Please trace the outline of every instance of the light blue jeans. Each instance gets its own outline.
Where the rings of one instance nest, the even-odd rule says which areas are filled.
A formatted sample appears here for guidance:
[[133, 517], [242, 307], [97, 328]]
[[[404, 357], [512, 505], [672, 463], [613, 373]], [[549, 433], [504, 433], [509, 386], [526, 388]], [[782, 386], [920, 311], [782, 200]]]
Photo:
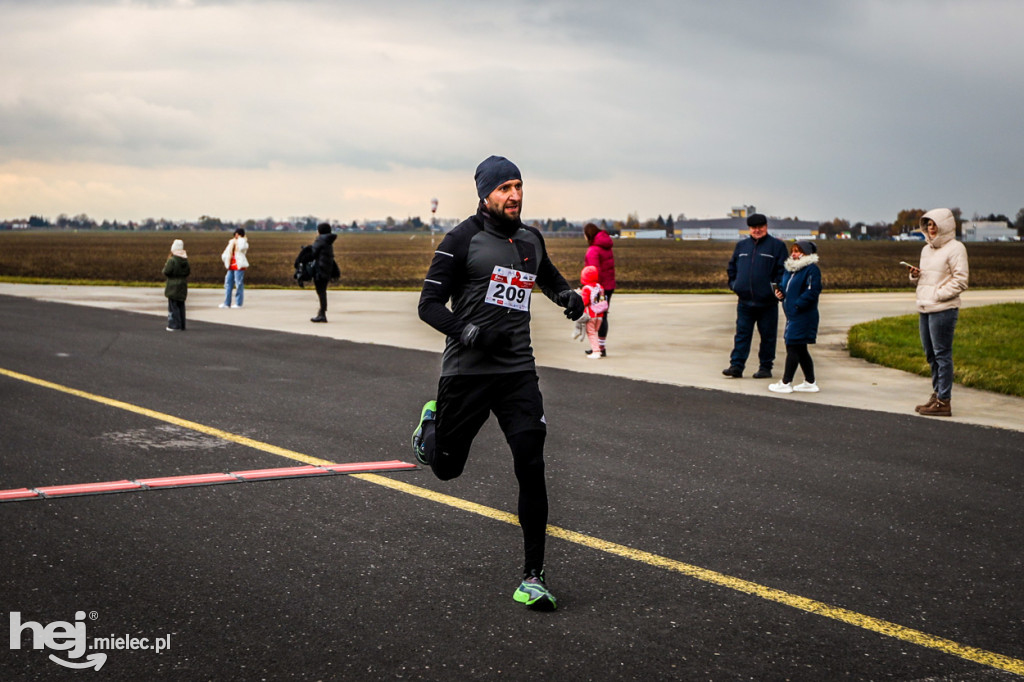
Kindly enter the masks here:
[[244, 278], [245, 270], [232, 270], [228, 269], [225, 279], [225, 295], [224, 306], [231, 306], [232, 289], [235, 288], [236, 307], [242, 307], [244, 298]]
[[919, 313], [919, 325], [921, 342], [931, 369], [933, 389], [939, 399], [946, 401], [950, 400], [953, 381], [953, 359], [952, 354], [954, 334], [959, 312], [958, 308], [954, 308], [934, 313]]

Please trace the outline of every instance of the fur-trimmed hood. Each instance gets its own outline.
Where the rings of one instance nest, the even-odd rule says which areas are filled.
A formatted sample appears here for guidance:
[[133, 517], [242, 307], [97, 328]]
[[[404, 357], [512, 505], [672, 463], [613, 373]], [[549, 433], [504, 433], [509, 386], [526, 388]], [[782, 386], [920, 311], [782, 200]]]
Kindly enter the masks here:
[[796, 272], [810, 265], [818, 262], [819, 258], [818, 254], [815, 253], [802, 256], [801, 258], [795, 260], [792, 258], [787, 259], [784, 263], [784, 268], [790, 272]]

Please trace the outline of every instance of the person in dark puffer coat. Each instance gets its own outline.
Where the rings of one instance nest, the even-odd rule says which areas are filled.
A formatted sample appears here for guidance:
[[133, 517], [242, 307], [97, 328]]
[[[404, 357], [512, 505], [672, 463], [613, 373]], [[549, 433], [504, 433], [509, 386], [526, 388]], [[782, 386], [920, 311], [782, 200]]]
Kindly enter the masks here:
[[[822, 287], [816, 244], [803, 239], [793, 245], [790, 258], [784, 262], [785, 273], [775, 296], [782, 301], [786, 321], [784, 336], [787, 352], [784, 373], [781, 381], [769, 386], [770, 390], [777, 393], [804, 392], [818, 392], [820, 388], [816, 385], [813, 362], [807, 346], [816, 342], [819, 321], [818, 302]], [[803, 372], [805, 381], [797, 386], [791, 385], [798, 365]]]
[[186, 327], [185, 310], [185, 302], [188, 292], [187, 279], [190, 274], [190, 267], [182, 239], [175, 239], [172, 244], [170, 256], [164, 266], [163, 273], [167, 280], [165, 286], [165, 295], [168, 300], [168, 310], [167, 331], [184, 331]]
[[333, 245], [338, 236], [332, 233], [332, 226], [327, 223], [320, 223], [318, 227], [318, 235], [312, 246], [312, 250], [315, 263], [313, 279], [319, 302], [319, 309], [317, 315], [310, 319], [313, 323], [326, 323], [327, 299], [327, 290], [330, 279], [334, 278], [337, 269]]

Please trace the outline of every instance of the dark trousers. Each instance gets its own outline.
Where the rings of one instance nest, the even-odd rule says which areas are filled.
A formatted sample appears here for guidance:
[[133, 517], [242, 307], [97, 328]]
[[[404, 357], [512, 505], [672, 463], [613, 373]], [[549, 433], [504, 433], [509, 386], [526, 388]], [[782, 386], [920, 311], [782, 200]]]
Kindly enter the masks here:
[[798, 366], [802, 370], [806, 383], [815, 383], [814, 367], [813, 362], [809, 352], [808, 344], [786, 344], [787, 353], [782, 381], [787, 384], [792, 382]]
[[327, 289], [329, 281], [330, 280], [314, 278], [313, 280], [315, 288], [319, 301], [319, 313], [326, 313], [327, 309]]
[[546, 427], [543, 420], [543, 403], [535, 372], [518, 372], [508, 374], [488, 375], [445, 376], [439, 381], [436, 421], [425, 424], [424, 447], [433, 472], [441, 480], [455, 479], [463, 472], [474, 439], [493, 411], [512, 453], [514, 469], [519, 488], [517, 511], [524, 542], [524, 572], [543, 569], [548, 511], [543, 450], [546, 436]]
[[608, 329], [608, 320], [610, 309], [610, 301], [614, 292], [614, 288], [610, 290], [605, 290], [605, 295], [606, 299], [609, 304], [609, 309], [605, 311], [598, 333], [599, 338], [603, 339], [607, 337]]
[[772, 304], [762, 306], [740, 301], [737, 306], [736, 334], [734, 340], [734, 346], [729, 365], [744, 368], [751, 349], [754, 328], [756, 326], [760, 339], [758, 355], [759, 369], [771, 370], [775, 359], [778, 327], [778, 305]]
[[174, 330], [185, 330], [186, 326], [185, 307], [185, 301], [179, 301], [168, 299], [168, 313], [167, 328]]

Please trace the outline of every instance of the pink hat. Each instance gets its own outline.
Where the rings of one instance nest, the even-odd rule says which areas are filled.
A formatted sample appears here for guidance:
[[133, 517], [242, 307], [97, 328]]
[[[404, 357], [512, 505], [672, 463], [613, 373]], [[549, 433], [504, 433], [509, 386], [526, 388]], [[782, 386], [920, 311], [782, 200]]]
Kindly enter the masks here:
[[585, 285], [592, 285], [598, 283], [598, 271], [597, 267], [591, 265], [583, 268], [581, 272], [581, 283]]

